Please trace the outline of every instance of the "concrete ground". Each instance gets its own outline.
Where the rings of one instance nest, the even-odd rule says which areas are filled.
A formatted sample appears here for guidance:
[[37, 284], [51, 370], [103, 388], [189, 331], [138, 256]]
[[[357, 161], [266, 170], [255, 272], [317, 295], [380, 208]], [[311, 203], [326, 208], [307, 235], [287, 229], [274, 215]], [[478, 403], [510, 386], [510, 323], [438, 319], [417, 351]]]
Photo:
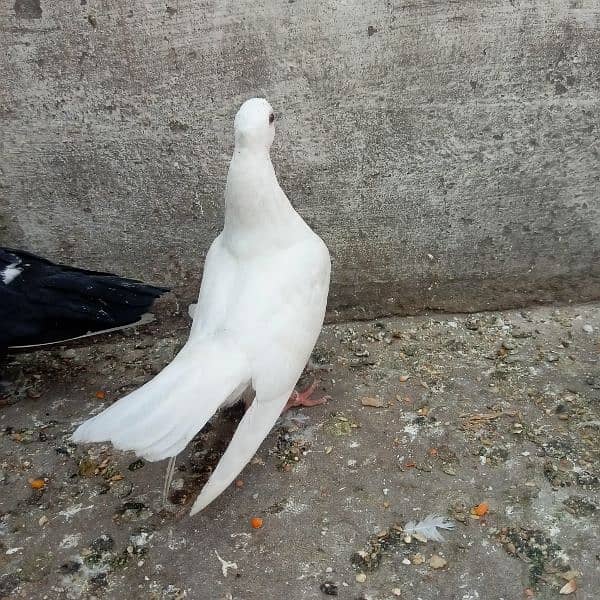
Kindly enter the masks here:
[[[570, 598], [593, 600], [600, 591], [599, 463], [600, 387], [600, 303], [576, 306], [469, 315], [431, 315], [327, 326], [314, 353], [323, 392], [333, 396], [328, 405], [286, 413], [236, 483], [204, 512], [190, 519], [186, 512], [232, 432], [240, 411], [218, 415], [180, 457], [168, 507], [160, 506], [165, 463], [146, 464], [106, 446], [77, 447], [68, 440], [75, 425], [160, 371], [183, 343], [188, 325], [184, 319], [94, 341], [91, 345], [18, 356], [4, 371], [14, 385], [0, 408], [0, 598], [67, 599], [314, 600], [336, 595], [343, 599], [500, 600]], [[440, 514], [456, 524], [439, 542], [408, 534], [401, 528], [430, 514]], [[262, 518], [262, 527], [254, 529], [249, 521]]]

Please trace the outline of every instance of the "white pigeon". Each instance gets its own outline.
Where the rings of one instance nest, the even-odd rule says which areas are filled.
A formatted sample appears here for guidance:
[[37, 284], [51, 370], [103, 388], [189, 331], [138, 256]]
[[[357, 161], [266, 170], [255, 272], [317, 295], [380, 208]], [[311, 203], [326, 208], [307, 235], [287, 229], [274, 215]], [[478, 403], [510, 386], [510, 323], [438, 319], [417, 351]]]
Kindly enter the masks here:
[[309, 358], [322, 326], [327, 302], [331, 264], [327, 247], [296, 212], [280, 187], [270, 159], [270, 150], [275, 134], [273, 109], [265, 99], [253, 98], [243, 103], [235, 118], [235, 147], [227, 178], [224, 229], [211, 246], [207, 256], [197, 305], [193, 311], [193, 323], [188, 341], [172, 362], [151, 381], [79, 426], [72, 436], [75, 442], [111, 441], [117, 449], [130, 450], [152, 462], [171, 457], [170, 474], [176, 457], [219, 408], [233, 405], [249, 387], [255, 392], [254, 400], [242, 419], [225, 453], [192, 507], [191, 514], [197, 513], [215, 499], [234, 479], [253, 456], [285, 407]]

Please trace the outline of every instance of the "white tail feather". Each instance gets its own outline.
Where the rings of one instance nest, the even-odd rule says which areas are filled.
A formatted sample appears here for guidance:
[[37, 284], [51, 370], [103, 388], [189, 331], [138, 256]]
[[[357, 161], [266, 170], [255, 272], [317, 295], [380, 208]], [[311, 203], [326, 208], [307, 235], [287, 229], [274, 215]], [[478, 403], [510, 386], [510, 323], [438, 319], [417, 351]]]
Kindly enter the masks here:
[[137, 390], [126, 396], [98, 415], [80, 425], [71, 438], [76, 442], [91, 442], [110, 441], [117, 449], [130, 450], [150, 461], [156, 461], [179, 454], [222, 404], [233, 401], [250, 383], [250, 372], [245, 356], [231, 343], [224, 339], [210, 338], [187, 344], [170, 364], [152, 380]]
[[265, 404], [258, 395], [243, 417], [225, 453], [220, 460], [215, 470], [197, 498], [189, 514], [195, 514], [204, 508], [220, 495], [241, 471], [254, 455], [280, 415], [294, 388], [274, 401], [270, 400]]

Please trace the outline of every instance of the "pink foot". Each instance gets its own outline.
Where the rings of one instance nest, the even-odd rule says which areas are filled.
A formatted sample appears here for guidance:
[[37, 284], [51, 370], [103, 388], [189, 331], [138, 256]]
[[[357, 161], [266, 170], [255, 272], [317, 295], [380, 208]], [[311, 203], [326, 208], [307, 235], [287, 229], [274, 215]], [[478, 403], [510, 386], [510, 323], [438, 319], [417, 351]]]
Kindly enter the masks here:
[[318, 382], [315, 380], [307, 389], [302, 392], [294, 391], [284, 408], [282, 412], [284, 412], [295, 407], [311, 407], [324, 404], [332, 398], [329, 396], [325, 396], [315, 399], [311, 399], [311, 396], [318, 386]]

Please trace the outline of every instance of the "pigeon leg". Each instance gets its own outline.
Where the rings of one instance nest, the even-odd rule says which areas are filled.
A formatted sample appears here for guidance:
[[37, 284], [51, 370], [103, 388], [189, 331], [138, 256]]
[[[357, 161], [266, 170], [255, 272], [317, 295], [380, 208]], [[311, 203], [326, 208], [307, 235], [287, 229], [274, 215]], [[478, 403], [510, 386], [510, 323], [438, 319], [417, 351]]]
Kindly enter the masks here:
[[310, 398], [318, 386], [318, 382], [316, 379], [309, 387], [302, 392], [294, 391], [284, 408], [283, 412], [295, 407], [311, 407], [324, 404], [332, 398], [329, 396], [325, 396], [315, 399]]
[[165, 479], [163, 491], [163, 504], [165, 505], [167, 504], [168, 496], [169, 491], [174, 474], [176, 460], [176, 456], [174, 456], [169, 458]]
[[255, 391], [250, 388], [243, 393], [242, 398], [243, 403], [245, 411], [249, 409], [253, 402], [255, 397]]

